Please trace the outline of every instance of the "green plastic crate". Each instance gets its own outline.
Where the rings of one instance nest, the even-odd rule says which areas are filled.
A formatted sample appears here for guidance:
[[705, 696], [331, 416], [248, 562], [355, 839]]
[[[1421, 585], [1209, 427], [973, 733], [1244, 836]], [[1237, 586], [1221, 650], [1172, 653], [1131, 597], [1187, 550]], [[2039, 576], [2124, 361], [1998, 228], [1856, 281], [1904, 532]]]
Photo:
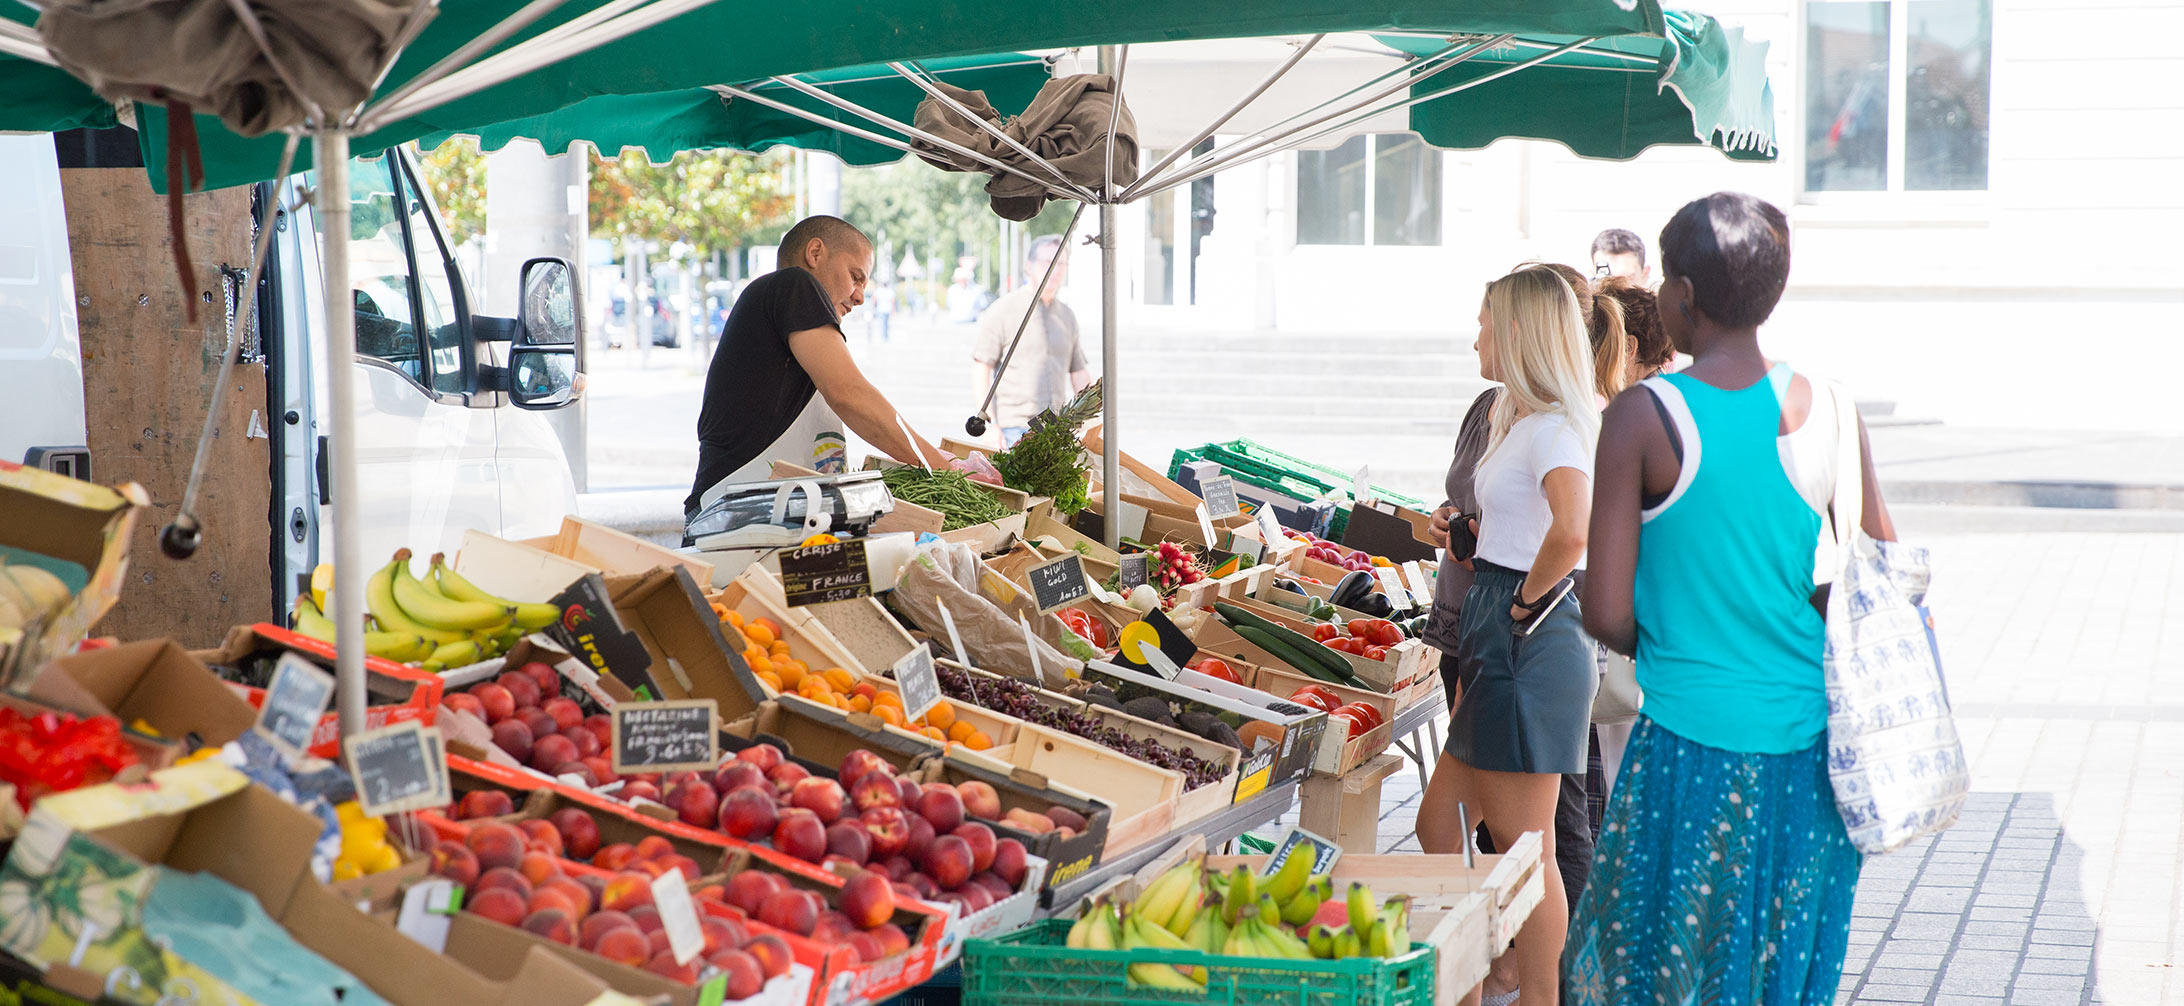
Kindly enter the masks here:
[[[1071, 921], [1050, 918], [993, 939], [974, 939], [966, 942], [963, 958], [963, 1006], [1098, 1006], [1105, 1003], [1127, 1003], [1136, 1006], [1430, 1006], [1434, 994], [1435, 952], [1418, 944], [1409, 953], [1388, 959], [1356, 958], [1337, 961], [1304, 961], [1220, 956], [1181, 950], [1102, 951], [1070, 949], [1065, 944]], [[1209, 981], [1205, 993], [1128, 986], [1127, 964], [1146, 961], [1209, 968]]]
[[[1193, 461], [1214, 461], [1236, 480], [1272, 492], [1282, 493], [1300, 501], [1326, 498], [1330, 492], [1339, 490], [1339, 499], [1349, 499], [1356, 475], [1286, 454], [1246, 438], [1232, 441], [1211, 443], [1195, 449], [1177, 449], [1171, 460], [1169, 478], [1178, 478], [1184, 465]], [[1379, 500], [1419, 510], [1431, 509], [1422, 501], [1377, 485], [1372, 487]], [[1338, 502], [1326, 538], [1341, 542], [1347, 523], [1349, 504]]]

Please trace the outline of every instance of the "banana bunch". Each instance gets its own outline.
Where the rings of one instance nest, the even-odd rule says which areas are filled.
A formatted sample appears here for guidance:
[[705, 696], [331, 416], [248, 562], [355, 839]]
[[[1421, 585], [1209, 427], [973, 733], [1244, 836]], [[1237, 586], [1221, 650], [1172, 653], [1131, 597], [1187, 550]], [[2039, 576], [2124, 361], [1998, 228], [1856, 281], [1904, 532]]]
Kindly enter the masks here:
[[0, 559], [0, 630], [21, 629], [50, 615], [65, 605], [72, 595], [62, 581], [52, 573], [40, 567], [22, 564], [8, 565]]
[[1312, 956], [1323, 959], [1336, 959], [1352, 957], [1388, 957], [1408, 952], [1411, 947], [1409, 924], [1410, 897], [1401, 896], [1376, 904], [1371, 890], [1366, 885], [1353, 883], [1347, 891], [1346, 902], [1348, 924], [1338, 929], [1324, 925], [1313, 926], [1305, 939]]
[[[434, 555], [425, 578], [414, 576], [410, 567], [411, 551], [402, 548], [367, 581], [365, 598], [370, 624], [365, 643], [368, 654], [436, 671], [468, 665], [500, 655], [526, 633], [546, 627], [559, 619], [560, 609], [550, 604], [512, 602], [488, 593], [445, 566], [444, 555]], [[311, 594], [297, 599], [296, 631], [331, 643], [337, 626], [323, 614], [332, 577], [328, 565], [314, 571]]]

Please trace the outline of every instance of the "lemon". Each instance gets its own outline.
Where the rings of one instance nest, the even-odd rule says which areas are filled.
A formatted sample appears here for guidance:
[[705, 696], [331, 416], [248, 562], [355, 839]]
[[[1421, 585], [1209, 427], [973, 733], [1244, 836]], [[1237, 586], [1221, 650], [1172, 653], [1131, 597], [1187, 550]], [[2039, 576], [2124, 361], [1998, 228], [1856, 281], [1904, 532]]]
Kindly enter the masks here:
[[354, 860], [345, 856], [335, 861], [332, 876], [335, 882], [355, 879], [364, 876], [366, 871]]
[[363, 859], [362, 864], [365, 874], [375, 874], [398, 869], [402, 864], [399, 853], [390, 845], [383, 844]]
[[336, 808], [338, 821], [344, 826], [369, 820], [364, 814], [358, 801], [352, 800], [338, 804]]

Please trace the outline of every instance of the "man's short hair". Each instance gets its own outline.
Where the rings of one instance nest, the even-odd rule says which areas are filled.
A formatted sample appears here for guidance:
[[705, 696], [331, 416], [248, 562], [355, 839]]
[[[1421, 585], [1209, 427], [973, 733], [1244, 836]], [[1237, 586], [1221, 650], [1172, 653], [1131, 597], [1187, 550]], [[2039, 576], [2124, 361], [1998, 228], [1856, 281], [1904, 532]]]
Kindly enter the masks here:
[[1056, 252], [1063, 243], [1060, 235], [1049, 234], [1035, 237], [1026, 244], [1025, 263], [1027, 268], [1041, 259], [1042, 255]]
[[1592, 242], [1591, 253], [1595, 259], [1607, 254], [1634, 254], [1642, 268], [1646, 263], [1646, 246], [1642, 238], [1632, 231], [1617, 228], [1605, 230], [1599, 233]]
[[827, 215], [812, 215], [792, 226], [782, 239], [778, 256], [780, 265], [801, 265], [802, 250], [815, 238], [830, 250], [844, 250], [861, 247], [871, 248], [870, 239], [853, 225], [838, 217]]
[[1779, 208], [1747, 193], [1719, 192], [1688, 203], [1674, 215], [1660, 236], [1665, 276], [1690, 280], [1696, 307], [1719, 324], [1731, 328], [1755, 328], [1767, 320], [1783, 294], [1790, 265], [1790, 240], [1788, 220]]

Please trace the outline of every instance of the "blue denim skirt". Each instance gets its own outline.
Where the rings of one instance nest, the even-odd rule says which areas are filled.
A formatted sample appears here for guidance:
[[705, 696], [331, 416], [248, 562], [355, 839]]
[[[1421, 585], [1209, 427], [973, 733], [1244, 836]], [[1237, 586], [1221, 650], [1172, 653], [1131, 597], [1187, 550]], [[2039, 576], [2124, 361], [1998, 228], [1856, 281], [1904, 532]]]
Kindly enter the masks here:
[[1515, 634], [1509, 608], [1527, 574], [1475, 559], [1475, 580], [1463, 603], [1456, 654], [1459, 676], [1466, 684], [1453, 714], [1445, 753], [1474, 768], [1488, 771], [1577, 775], [1586, 773], [1591, 708], [1597, 683], [1595, 644], [1585, 632], [1575, 590], [1551, 612], [1528, 637]]

